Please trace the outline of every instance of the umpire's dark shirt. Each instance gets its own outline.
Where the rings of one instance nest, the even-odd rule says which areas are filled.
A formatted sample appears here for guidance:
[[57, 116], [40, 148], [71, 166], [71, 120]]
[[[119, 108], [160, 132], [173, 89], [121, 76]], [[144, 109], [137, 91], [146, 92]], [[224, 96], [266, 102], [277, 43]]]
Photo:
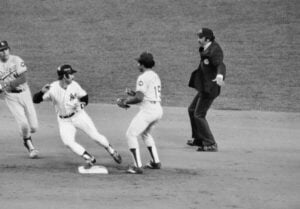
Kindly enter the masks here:
[[209, 47], [205, 50], [204, 51], [202, 47], [199, 48], [200, 56], [200, 63], [198, 67], [195, 71], [192, 72], [191, 77], [189, 83], [189, 87], [194, 88], [198, 91], [201, 92], [206, 93], [211, 97], [217, 97], [220, 93], [220, 87], [216, 82], [212, 81], [216, 78], [217, 74], [221, 74], [223, 75], [223, 79], [225, 79], [226, 72], [226, 68], [223, 62], [223, 52], [221, 48], [217, 42], [213, 41]]

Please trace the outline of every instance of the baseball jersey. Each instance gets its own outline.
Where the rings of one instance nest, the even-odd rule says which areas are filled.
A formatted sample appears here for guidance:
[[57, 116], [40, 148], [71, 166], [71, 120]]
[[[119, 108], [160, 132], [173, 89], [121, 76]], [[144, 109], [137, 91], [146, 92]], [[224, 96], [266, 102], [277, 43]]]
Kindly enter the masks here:
[[54, 81], [56, 82], [51, 83], [50, 88], [43, 96], [43, 100], [47, 101], [48, 100], [52, 101], [52, 102], [55, 107], [57, 114], [61, 116], [69, 115], [78, 111], [81, 110], [79, 99], [80, 98], [86, 95], [87, 95], [86, 91], [82, 89], [82, 88], [76, 81], [72, 81], [67, 87], [66, 89], [62, 88], [59, 81]]
[[[7, 81], [12, 81], [16, 79], [19, 75], [27, 71], [27, 68], [23, 60], [19, 57], [11, 54], [6, 62], [2, 62], [0, 59], [0, 77], [1, 77], [11, 72], [13, 73], [4, 80]], [[16, 89], [21, 90], [28, 88], [28, 85], [26, 81], [25, 83], [21, 84], [20, 85], [16, 87]]]
[[138, 77], [136, 85], [136, 91], [139, 91], [143, 93], [144, 95], [144, 101], [153, 101], [160, 102], [161, 100], [161, 82], [159, 77], [158, 74], [151, 70], [147, 70], [144, 72]]

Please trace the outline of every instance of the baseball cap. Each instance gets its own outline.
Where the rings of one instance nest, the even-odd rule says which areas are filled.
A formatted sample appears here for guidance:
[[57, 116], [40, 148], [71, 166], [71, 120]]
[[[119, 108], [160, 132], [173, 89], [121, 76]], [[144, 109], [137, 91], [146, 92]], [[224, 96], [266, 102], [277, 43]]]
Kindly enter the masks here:
[[62, 75], [65, 74], [72, 74], [78, 72], [72, 68], [71, 65], [67, 64], [62, 64], [64, 65], [59, 66], [57, 70], [58, 74]]
[[200, 29], [197, 33], [197, 34], [199, 37], [200, 38], [206, 37], [207, 38], [212, 39], [214, 36], [214, 34], [212, 30], [208, 28], [204, 28]]
[[137, 61], [141, 64], [147, 65], [151, 63], [154, 63], [154, 59], [152, 54], [146, 51], [142, 53], [139, 57], [135, 59]]
[[1, 51], [5, 50], [9, 48], [8, 42], [4, 40], [2, 41], [0, 41], [0, 51]]

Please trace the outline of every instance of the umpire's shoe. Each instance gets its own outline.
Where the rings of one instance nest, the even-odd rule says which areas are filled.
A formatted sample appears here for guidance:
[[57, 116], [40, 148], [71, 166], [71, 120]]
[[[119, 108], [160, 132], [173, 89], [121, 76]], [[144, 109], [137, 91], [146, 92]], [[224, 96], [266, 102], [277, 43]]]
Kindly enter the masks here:
[[146, 169], [161, 169], [161, 163], [160, 162], [156, 163], [152, 161], [151, 161], [146, 165], [143, 167]]
[[126, 172], [132, 174], [143, 174], [143, 169], [141, 167], [131, 166], [130, 166]]
[[218, 145], [216, 144], [212, 144], [214, 145], [206, 146], [199, 146], [197, 150], [199, 152], [218, 152]]
[[122, 162], [122, 159], [120, 154], [115, 150], [112, 154], [111, 152], [111, 155], [115, 161], [116, 162], [119, 164], [123, 163]]
[[198, 141], [201, 141], [199, 140], [195, 139], [192, 139], [188, 140], [186, 144], [190, 146], [202, 146], [202, 143]]

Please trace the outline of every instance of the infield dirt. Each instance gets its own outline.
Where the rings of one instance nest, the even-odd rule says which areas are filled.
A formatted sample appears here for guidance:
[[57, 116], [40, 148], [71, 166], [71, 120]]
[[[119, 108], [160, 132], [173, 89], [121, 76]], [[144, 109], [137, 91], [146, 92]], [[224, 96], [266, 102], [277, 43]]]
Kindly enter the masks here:
[[[1, 136], [0, 145], [1, 149], [0, 162], [0, 196], [1, 208], [20, 208], [24, 209], [41, 208], [51, 209], [62, 208], [79, 209], [83, 208], [128, 209], [151, 209], [155, 208], [172, 209], [197, 209], [201, 208], [216, 209], [241, 208], [245, 209], [262, 208], [280, 209], [284, 208], [295, 209], [299, 208], [300, 202], [298, 196], [300, 186], [299, 163], [300, 156], [299, 135], [300, 113], [291, 113], [247, 111], [232, 111], [212, 110], [208, 117], [220, 147], [220, 151], [216, 153], [206, 153], [196, 152], [195, 148], [189, 147], [185, 144], [190, 135], [189, 123], [185, 108], [165, 107], [165, 115], [161, 122], [154, 130], [153, 134], [156, 139], [163, 167], [163, 170], [146, 170], [144, 175], [127, 175], [125, 171], [131, 160], [124, 135], [127, 127], [138, 108], [134, 107], [126, 111], [114, 105], [100, 104], [92, 104], [87, 107], [87, 111], [94, 120], [100, 132], [107, 136], [116, 149], [118, 149], [123, 157], [123, 164], [119, 165], [113, 161], [103, 148], [98, 146], [82, 133], [78, 132], [78, 140], [91, 152], [96, 155], [99, 164], [107, 167], [110, 175], [81, 175], [77, 173], [77, 167], [83, 163], [81, 158], [70, 152], [62, 143], [58, 135], [58, 130], [53, 108], [50, 104], [42, 104], [37, 106], [40, 122], [40, 130], [33, 138], [35, 143], [40, 150], [41, 158], [34, 160], [29, 159], [15, 128], [15, 122], [1, 101], [0, 118]], [[148, 162], [149, 156], [142, 141], [140, 141], [143, 163]]]

